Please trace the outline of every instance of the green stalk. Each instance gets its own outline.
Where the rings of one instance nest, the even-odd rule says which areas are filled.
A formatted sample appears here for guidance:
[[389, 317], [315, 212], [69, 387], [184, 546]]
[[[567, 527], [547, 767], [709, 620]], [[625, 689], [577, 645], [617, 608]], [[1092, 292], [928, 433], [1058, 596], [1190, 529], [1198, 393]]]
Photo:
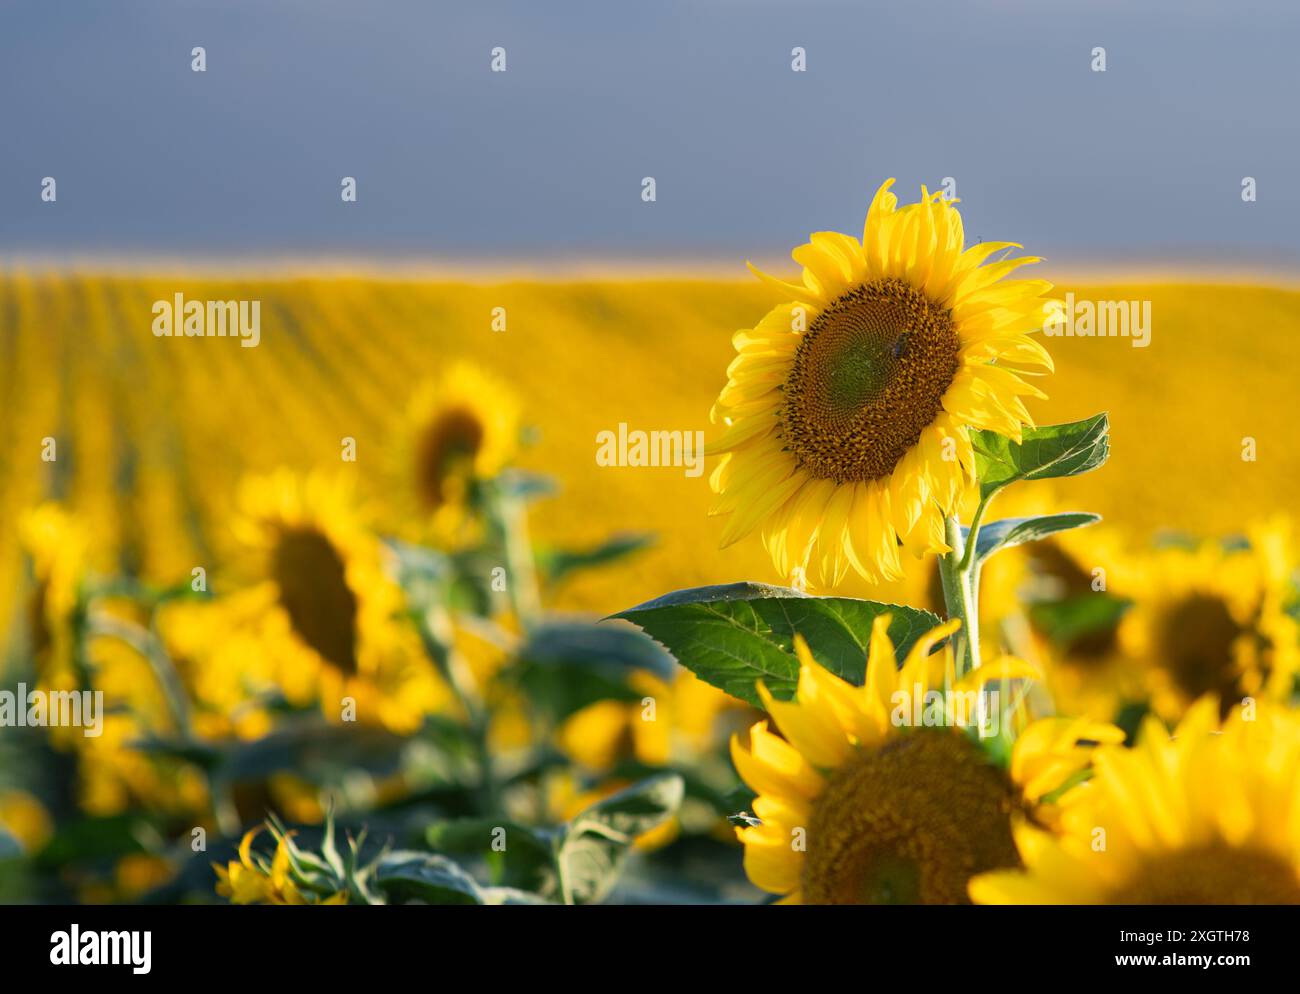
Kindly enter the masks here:
[[147, 662], [162, 693], [179, 737], [187, 741], [192, 739], [190, 709], [186, 690], [170, 657], [155, 632], [129, 621], [104, 613], [89, 615], [88, 634], [116, 638], [135, 649]]
[[425, 649], [463, 709], [474, 745], [480, 773], [479, 793], [482, 813], [491, 814], [497, 811], [499, 800], [494, 763], [489, 741], [489, 715], [482, 693], [467, 663], [455, 647], [452, 619], [445, 607], [435, 605], [428, 608], [418, 619], [418, 625]]
[[957, 674], [959, 678], [980, 666], [977, 584], [977, 566], [973, 552], [977, 539], [978, 518], [982, 510], [982, 504], [969, 536], [969, 545], [963, 537], [959, 520], [954, 515], [945, 519], [945, 540], [952, 550], [938, 559], [947, 616], [961, 620], [962, 626], [957, 636]]
[[505, 551], [507, 575], [512, 606], [522, 628], [527, 631], [535, 621], [540, 612], [540, 598], [532, 545], [529, 534], [526, 503], [517, 497], [500, 494], [497, 509]]
[[978, 565], [975, 560], [980, 526], [990, 498], [982, 496], [974, 513], [967, 538], [966, 547], [960, 562], [960, 567], [963, 571], [972, 572], [978, 578]]
[[234, 798], [232, 785], [226, 777], [215, 769], [208, 778], [210, 805], [214, 822], [222, 836], [229, 838], [237, 838], [240, 834], [241, 824]]

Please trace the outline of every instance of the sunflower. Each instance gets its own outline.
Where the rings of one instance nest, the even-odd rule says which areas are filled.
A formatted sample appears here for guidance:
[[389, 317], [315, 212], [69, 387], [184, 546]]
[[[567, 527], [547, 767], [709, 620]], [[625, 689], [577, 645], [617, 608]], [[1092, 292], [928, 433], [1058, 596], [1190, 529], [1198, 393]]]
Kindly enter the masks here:
[[[743, 727], [741, 723], [753, 710], [684, 669], [669, 682], [641, 670], [628, 680], [629, 688], [642, 696], [638, 701], [604, 700], [591, 704], [568, 717], [556, 731], [556, 743], [561, 752], [586, 773], [609, 774], [622, 764], [667, 768], [675, 762], [696, 763], [704, 756], [714, 755], [730, 728]], [[601, 798], [630, 785], [619, 777], [600, 779], [594, 787], [582, 788], [574, 770], [553, 777], [548, 786], [550, 808], [560, 820], [567, 820]], [[653, 850], [668, 844], [680, 834], [681, 818], [675, 817], [636, 841], [638, 849]], [[714, 825], [718, 837], [731, 841], [730, 826], [719, 817]]]
[[[1044, 671], [1041, 691], [1051, 699], [1055, 712], [1110, 721], [1122, 704], [1144, 697], [1140, 672], [1119, 648], [1118, 627], [1129, 600], [1123, 595], [1130, 585], [1128, 562], [1118, 535], [1103, 522], [1085, 528], [1059, 532], [1036, 541], [1003, 549], [982, 564], [979, 575], [980, 643], [1035, 663]], [[1051, 486], [1039, 483], [1007, 490], [997, 496], [991, 518], [1014, 519], [1068, 511]], [[946, 611], [937, 559], [908, 563], [899, 593], [901, 602], [923, 607], [943, 617]]]
[[[887, 632], [888, 618], [878, 618], [872, 629], [864, 687], [853, 686], [816, 664], [802, 639], [795, 640], [800, 667], [795, 701], [781, 703], [759, 688], [780, 737], [763, 720], [750, 728], [748, 745], [733, 737], [731, 754], [742, 777], [758, 794], [752, 806], [760, 824], [738, 829], [749, 879], [762, 889], [784, 896], [785, 903], [963, 903], [970, 876], [981, 871], [1020, 865], [1012, 837], [1013, 818], [1022, 814], [1046, 822], [1052, 813], [1044, 801], [1088, 764], [1087, 740], [1117, 741], [1120, 730], [1079, 720], [1045, 718], [1028, 725], [1018, 737], [1007, 770], [995, 764], [972, 732], [979, 716], [969, 700], [988, 679], [1019, 679], [1033, 672], [1013, 658], [983, 667], [961, 684], [950, 684], [954, 664], [950, 645], [930, 656], [935, 645], [957, 629], [959, 621], [948, 621], [917, 641], [900, 670]], [[905, 701], [926, 699], [941, 686], [955, 691], [941, 694], [942, 720], [926, 727], [912, 727]]]
[[792, 254], [803, 269], [801, 285], [754, 273], [793, 300], [775, 307], [754, 329], [737, 332], [728, 382], [713, 407], [710, 419], [726, 427], [710, 451], [723, 454], [710, 479], [716, 498], [711, 512], [729, 516], [722, 535], [724, 548], [758, 528], [777, 569], [787, 577], [815, 562], [822, 585], [834, 585], [852, 568], [871, 581], [900, 577], [899, 542], [914, 555], [950, 551], [944, 537], [944, 517], [954, 511], [975, 476], [969, 428], [989, 429], [1017, 440], [1032, 421], [1021, 397], [1044, 395], [1021, 376], [1052, 369], [1049, 355], [1029, 334], [1043, 328], [1051, 285], [1041, 280], [1000, 280], [1035, 257], [987, 261], [997, 253], [1020, 246], [1000, 241], [965, 248], [961, 216], [951, 202], [922, 188], [921, 200], [897, 210], [891, 179], [880, 187], [868, 211], [862, 243], [847, 235], [820, 231]]
[[354, 702], [357, 721], [376, 721], [401, 734], [415, 730], [424, 716], [448, 702], [446, 690], [422, 652], [415, 632], [400, 618], [404, 608], [401, 591], [384, 570], [382, 547], [354, 505], [350, 487], [341, 479], [312, 474], [302, 479], [285, 470], [244, 482], [241, 495], [242, 517], [235, 532], [253, 555], [253, 568], [261, 581], [244, 594], [257, 618], [257, 635], [275, 674], [275, 681], [292, 703], [303, 704], [317, 698], [326, 715], [335, 720], [346, 719], [342, 704], [348, 697]]
[[589, 770], [606, 771], [625, 759], [653, 766], [667, 766], [676, 759], [696, 758], [726, 740], [718, 731], [725, 713], [741, 715], [743, 707], [733, 698], [685, 670], [669, 682], [641, 670], [629, 678], [629, 688], [642, 696], [636, 701], [600, 700], [569, 716], [556, 732], [558, 746], [570, 759]]
[[343, 890], [327, 895], [319, 894], [304, 886], [295, 878], [289, 834], [278, 837], [275, 853], [269, 862], [262, 856], [255, 856], [251, 848], [253, 839], [262, 828], [258, 827], [245, 834], [238, 849], [238, 861], [228, 861], [227, 866], [213, 865], [217, 878], [216, 891], [218, 895], [228, 898], [232, 904], [304, 905], [308, 904], [339, 905], [347, 903], [347, 893]]
[[114, 880], [116, 895], [120, 900], [133, 901], [167, 883], [176, 877], [176, 869], [168, 858], [147, 853], [131, 853], [119, 859], [114, 868]]
[[[177, 598], [159, 606], [154, 623], [182, 681], [193, 708], [192, 721], [194, 732], [203, 739], [238, 738], [248, 740], [259, 738], [270, 732], [272, 721], [269, 705], [285, 694], [280, 685], [276, 661], [265, 652], [260, 624], [267, 612], [266, 591], [256, 588], [206, 600]], [[311, 695], [311, 682], [305, 687], [298, 686], [293, 696], [299, 699]]]
[[209, 801], [206, 779], [197, 767], [173, 757], [153, 754], [140, 748], [140, 742], [155, 738], [173, 739], [179, 731], [154, 667], [138, 648], [116, 637], [103, 635], [88, 639], [86, 650], [87, 664], [94, 690], [103, 694], [99, 734], [87, 736], [80, 727], [50, 728], [51, 738], [76, 752], [78, 765], [77, 789], [80, 806], [96, 816], [110, 816], [135, 807], [192, 819], [207, 809]]
[[1283, 701], [1291, 696], [1300, 662], [1300, 627], [1286, 609], [1292, 590], [1288, 579], [1289, 537], [1280, 523], [1252, 527], [1248, 547], [1231, 547], [1209, 540], [1189, 548], [1173, 546], [1157, 549], [1135, 565], [1131, 583], [1138, 596], [1119, 627], [1119, 642], [1131, 666], [1141, 668], [1152, 707], [1168, 721], [1176, 721], [1191, 703], [1209, 692], [1215, 694], [1226, 708], [1246, 697], [1262, 696]]
[[[1058, 713], [1089, 716], [1099, 720], [1111, 720], [1123, 704], [1142, 697], [1140, 673], [1120, 650], [1118, 628], [1128, 603], [1125, 594], [1132, 582], [1129, 564], [1118, 535], [1104, 522], [1081, 529], [1058, 532], [1043, 539], [1000, 551], [983, 566], [980, 576], [981, 606], [989, 602], [992, 619], [980, 628], [1008, 651], [1039, 664], [1044, 672], [1044, 686]], [[1068, 511], [1051, 486], [1039, 484], [999, 495], [997, 505], [998, 517], [1016, 518]]]
[[1134, 749], [1102, 745], [1093, 758], [1094, 777], [1065, 794], [1059, 830], [1052, 835], [1021, 825], [1016, 832], [1025, 870], [990, 872], [971, 881], [971, 898], [984, 904], [1300, 904], [1300, 770], [1300, 719], [1293, 713], [1261, 701], [1254, 709], [1238, 708], [1220, 725], [1218, 700], [1208, 695], [1188, 708], [1172, 735], [1155, 716], [1146, 717]]
[[516, 454], [520, 431], [520, 407], [512, 390], [494, 376], [467, 362], [456, 361], [437, 378], [420, 385], [413, 393], [395, 452], [394, 474], [400, 482], [397, 489], [406, 517], [433, 524], [439, 532], [451, 532], [463, 518], [464, 505], [475, 482], [490, 479], [499, 473]]

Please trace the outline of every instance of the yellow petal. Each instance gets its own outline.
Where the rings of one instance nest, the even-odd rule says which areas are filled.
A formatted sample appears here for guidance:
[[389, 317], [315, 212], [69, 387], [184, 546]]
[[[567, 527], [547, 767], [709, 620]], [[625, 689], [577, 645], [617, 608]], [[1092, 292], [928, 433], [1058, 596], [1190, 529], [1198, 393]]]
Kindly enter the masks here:
[[751, 727], [749, 748], [742, 747], [739, 736], [732, 737], [732, 758], [742, 778], [757, 792], [785, 797], [791, 795], [808, 799], [817, 797], [826, 785], [821, 777], [790, 744], [767, 731], [767, 724], [765, 720]]

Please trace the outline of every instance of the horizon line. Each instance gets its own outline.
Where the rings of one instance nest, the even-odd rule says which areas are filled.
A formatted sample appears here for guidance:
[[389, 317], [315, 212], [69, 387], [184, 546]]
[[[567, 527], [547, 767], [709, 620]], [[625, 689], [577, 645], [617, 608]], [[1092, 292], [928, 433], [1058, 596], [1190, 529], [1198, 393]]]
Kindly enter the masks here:
[[[708, 254], [667, 257], [662, 254], [595, 258], [587, 254], [561, 254], [539, 259], [531, 255], [458, 256], [406, 253], [198, 253], [187, 255], [130, 252], [46, 253], [0, 253], [0, 273], [89, 273], [114, 276], [171, 276], [285, 279], [322, 276], [364, 278], [402, 282], [421, 280], [485, 283], [529, 281], [558, 282], [634, 280], [655, 281], [753, 282], [746, 261], [781, 278], [797, 278], [797, 266], [786, 257], [751, 257]], [[1059, 283], [1063, 279], [1110, 283], [1203, 282], [1291, 287], [1300, 285], [1300, 265], [1265, 264], [1236, 257], [1230, 264], [1201, 258], [1157, 259], [1146, 255], [1102, 260], [1082, 256], [1061, 261], [1046, 258], [1031, 272]]]

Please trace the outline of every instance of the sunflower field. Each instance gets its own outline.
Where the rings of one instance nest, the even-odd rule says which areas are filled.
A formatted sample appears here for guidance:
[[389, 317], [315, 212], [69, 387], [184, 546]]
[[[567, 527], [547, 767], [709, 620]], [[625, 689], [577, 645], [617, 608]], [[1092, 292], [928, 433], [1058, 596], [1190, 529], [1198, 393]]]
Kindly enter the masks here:
[[[1300, 904], [1300, 602], [1293, 488], [1300, 466], [1286, 403], [1300, 356], [1300, 292], [1237, 283], [1048, 281], [1012, 243], [968, 241], [957, 203], [923, 189], [913, 203], [884, 184], [872, 199], [860, 237], [820, 231], [794, 252], [795, 275], [745, 281], [621, 278], [507, 281], [305, 274], [253, 279], [199, 272], [7, 271], [0, 277], [0, 510], [0, 609], [4, 611], [0, 754], [0, 900], [8, 902], [311, 904], [861, 903]], [[148, 332], [159, 301], [259, 301], [260, 339]], [[1078, 330], [1075, 301], [1144, 301], [1155, 318], [1148, 343]]]

